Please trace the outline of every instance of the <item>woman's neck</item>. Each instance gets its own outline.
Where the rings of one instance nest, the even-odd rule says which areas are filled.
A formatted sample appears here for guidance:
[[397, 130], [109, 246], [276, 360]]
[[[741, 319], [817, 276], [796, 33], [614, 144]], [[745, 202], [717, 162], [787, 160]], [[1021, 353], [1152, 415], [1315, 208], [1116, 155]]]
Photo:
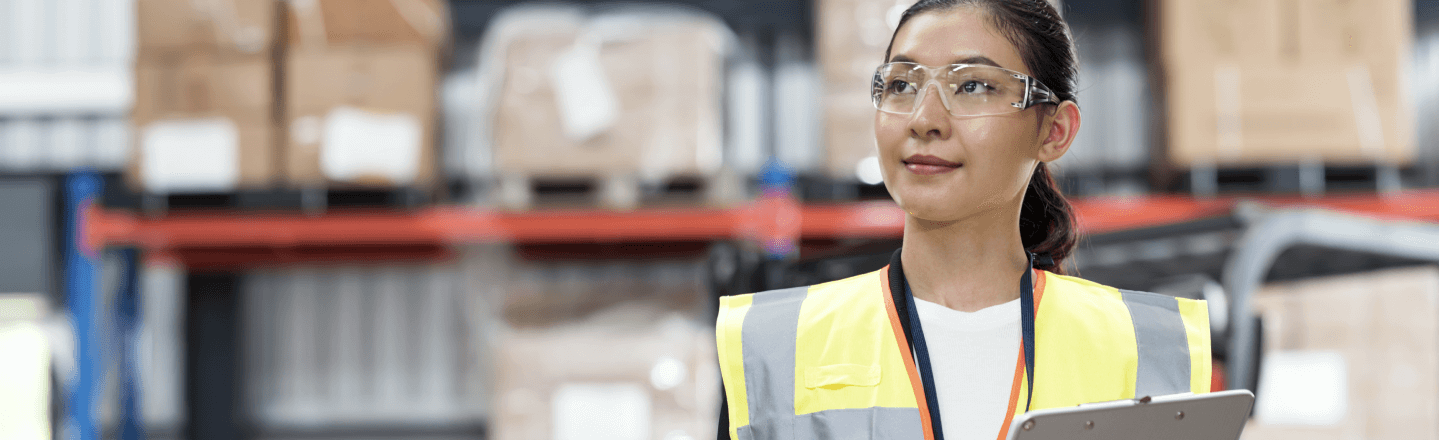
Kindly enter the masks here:
[[1019, 298], [1019, 280], [1029, 265], [1017, 227], [1019, 215], [1017, 208], [1012, 214], [991, 210], [960, 220], [949, 222], [934, 222], [907, 215], [901, 257], [904, 275], [916, 298], [936, 303], [955, 310], [972, 312]]

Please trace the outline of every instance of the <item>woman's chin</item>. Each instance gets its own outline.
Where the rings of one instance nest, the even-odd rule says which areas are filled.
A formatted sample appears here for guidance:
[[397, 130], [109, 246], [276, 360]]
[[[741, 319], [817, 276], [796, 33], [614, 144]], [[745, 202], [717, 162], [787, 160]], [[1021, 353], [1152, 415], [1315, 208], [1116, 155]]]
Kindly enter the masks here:
[[936, 222], [947, 222], [956, 220], [962, 217], [963, 205], [959, 198], [951, 196], [947, 197], [941, 194], [901, 194], [894, 197], [898, 205], [910, 216], [920, 220]]

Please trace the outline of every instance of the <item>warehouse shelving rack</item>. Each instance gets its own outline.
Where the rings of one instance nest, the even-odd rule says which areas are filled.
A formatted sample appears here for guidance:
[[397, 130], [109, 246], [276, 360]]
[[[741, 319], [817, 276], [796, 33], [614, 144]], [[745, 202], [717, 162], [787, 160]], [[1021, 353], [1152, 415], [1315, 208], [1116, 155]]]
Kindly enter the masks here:
[[[300, 213], [234, 213], [222, 211], [179, 213], [163, 217], [152, 217], [98, 207], [85, 210], [83, 239], [91, 246], [132, 245], [150, 252], [176, 253], [183, 264], [188, 256], [205, 255], [189, 251], [234, 252], [230, 264], [244, 266], [286, 257], [282, 253], [266, 254], [256, 249], [273, 250], [358, 247], [382, 258], [388, 248], [401, 258], [410, 258], [417, 247], [489, 242], [557, 243], [570, 242], [656, 242], [742, 239], [766, 241], [817, 238], [874, 238], [899, 237], [903, 227], [903, 212], [891, 202], [873, 202], [807, 205], [790, 198], [767, 198], [733, 208], [656, 209], [615, 211], [581, 209], [515, 212], [449, 207], [432, 207], [409, 212], [377, 211], [334, 212], [314, 217]], [[1269, 196], [1199, 199], [1183, 196], [1114, 197], [1081, 199], [1074, 202], [1082, 231], [1088, 235], [1146, 228], [1227, 214], [1243, 203], [1259, 203], [1267, 206], [1320, 208], [1387, 219], [1439, 221], [1439, 190], [1421, 190], [1379, 195], [1341, 195], [1318, 198]]]
[[[147, 257], [131, 256], [131, 265], [146, 257], [173, 260], [189, 271], [226, 271], [303, 262], [441, 260], [452, 257], [451, 248], [472, 243], [649, 243], [738, 241], [752, 243], [763, 249], [796, 249], [782, 246], [808, 240], [861, 239], [896, 239], [903, 233], [904, 213], [890, 201], [806, 204], [780, 191], [731, 208], [657, 208], [632, 211], [569, 209], [523, 212], [440, 206], [404, 211], [365, 210], [333, 211], [318, 215], [295, 212], [179, 211], [158, 217], [99, 206], [100, 179], [82, 174], [69, 182], [72, 234], [67, 242], [70, 279], [67, 284], [72, 302], [98, 289], [95, 255], [108, 246], [135, 248]], [[1439, 189], [1314, 197], [1265, 195], [1204, 198], [1170, 195], [1086, 198], [1073, 201], [1081, 230], [1089, 236], [1121, 236], [1132, 231], [1153, 231], [1215, 221], [1258, 206], [1278, 212], [1328, 212], [1353, 222], [1406, 221], [1439, 222]], [[78, 329], [95, 329], [105, 317], [96, 306], [86, 310], [71, 308]], [[1240, 289], [1239, 283], [1253, 283], [1254, 275], [1226, 281], [1226, 287]], [[135, 283], [123, 283], [119, 298], [134, 298]], [[1273, 259], [1279, 246], [1268, 241], [1260, 255]], [[1232, 339], [1247, 335], [1254, 330], [1238, 325]], [[1230, 377], [1232, 388], [1248, 379], [1241, 373]], [[122, 415], [139, 414], [131, 398]], [[1264, 235], [1251, 231], [1245, 243], [1263, 239]], [[1264, 276], [1264, 262], [1250, 261], [1260, 275]], [[81, 348], [100, 343], [81, 336]], [[1243, 299], [1230, 308], [1248, 313]], [[1284, 227], [1266, 223], [1255, 231]], [[84, 365], [100, 369], [98, 358]], [[137, 426], [122, 416], [122, 426]], [[95, 401], [93, 396], [73, 402]]]

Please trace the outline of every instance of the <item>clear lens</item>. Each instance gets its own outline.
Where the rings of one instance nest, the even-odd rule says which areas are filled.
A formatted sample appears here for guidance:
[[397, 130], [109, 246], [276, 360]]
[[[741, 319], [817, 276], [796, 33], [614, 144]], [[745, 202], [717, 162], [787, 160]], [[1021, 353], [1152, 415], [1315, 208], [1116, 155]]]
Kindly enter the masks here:
[[1009, 70], [996, 67], [979, 65], [954, 65], [942, 67], [930, 67], [914, 63], [887, 63], [877, 70], [872, 87], [872, 95], [876, 108], [889, 113], [908, 114], [914, 112], [931, 84], [937, 86], [943, 103], [953, 116], [974, 116], [1010, 113], [1022, 110], [1029, 87], [1025, 76]]

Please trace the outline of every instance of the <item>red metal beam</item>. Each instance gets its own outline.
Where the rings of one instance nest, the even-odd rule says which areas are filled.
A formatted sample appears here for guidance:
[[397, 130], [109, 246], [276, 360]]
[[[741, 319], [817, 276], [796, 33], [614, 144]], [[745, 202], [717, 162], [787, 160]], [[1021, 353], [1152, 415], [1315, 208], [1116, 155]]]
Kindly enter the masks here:
[[[618, 243], [695, 241], [738, 239], [772, 242], [803, 238], [900, 237], [906, 215], [890, 201], [802, 206], [787, 198], [765, 198], [747, 205], [726, 209], [661, 209], [630, 211], [576, 210], [509, 212], [447, 207], [436, 207], [413, 212], [376, 211], [335, 213], [319, 216], [290, 213], [255, 214], [226, 212], [180, 214], [152, 219], [121, 211], [91, 210], [86, 234], [93, 245], [126, 244], [182, 255], [223, 255], [225, 249], [234, 249], [236, 258], [267, 258], [267, 249], [312, 249], [324, 247], [382, 249], [388, 246], [398, 249], [494, 241], [533, 243]], [[1321, 198], [1275, 197], [1197, 199], [1181, 196], [1116, 197], [1080, 199], [1073, 202], [1082, 232], [1099, 233], [1156, 226], [1227, 214], [1242, 200], [1251, 200], [1275, 207], [1317, 207], [1389, 219], [1439, 221], [1439, 191], [1425, 190], [1382, 195], [1340, 195]]]

